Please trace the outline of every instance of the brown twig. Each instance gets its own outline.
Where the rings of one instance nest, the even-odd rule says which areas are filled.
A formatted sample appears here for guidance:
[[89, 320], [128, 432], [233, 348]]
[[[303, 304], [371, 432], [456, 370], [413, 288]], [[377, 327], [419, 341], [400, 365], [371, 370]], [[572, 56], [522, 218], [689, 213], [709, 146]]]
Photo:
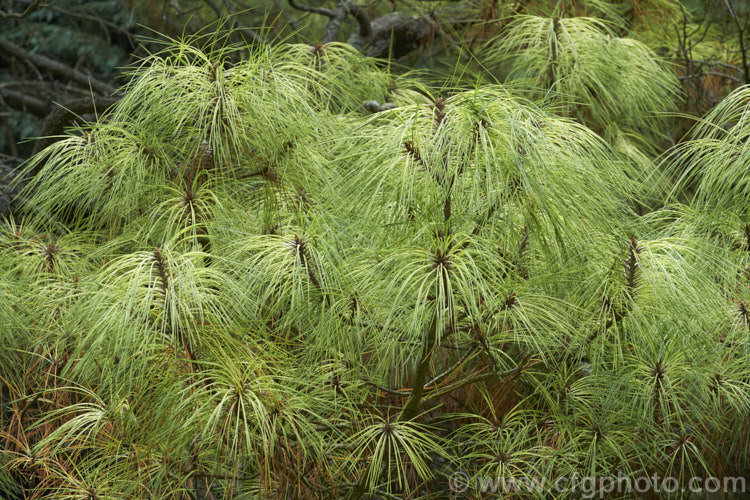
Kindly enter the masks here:
[[0, 19], [24, 19], [36, 10], [40, 6], [41, 0], [33, 0], [26, 8], [25, 10], [19, 13], [9, 12], [4, 11], [0, 9]]
[[333, 10], [320, 7], [299, 4], [294, 0], [289, 0], [290, 6], [297, 10], [304, 12], [312, 13], [325, 16], [331, 18], [335, 18], [336, 14]]

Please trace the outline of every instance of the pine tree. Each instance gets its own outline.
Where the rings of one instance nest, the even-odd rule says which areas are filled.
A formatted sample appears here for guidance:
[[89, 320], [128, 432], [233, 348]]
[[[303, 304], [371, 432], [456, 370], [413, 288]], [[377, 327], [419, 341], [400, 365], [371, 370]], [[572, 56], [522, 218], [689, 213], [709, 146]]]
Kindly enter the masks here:
[[[177, 42], [138, 65], [121, 101], [102, 119], [56, 142], [25, 165], [24, 219], [8, 221], [1, 235], [0, 312], [1, 451], [0, 486], [8, 497], [91, 498], [326, 498], [363, 496], [437, 498], [457, 489], [455, 473], [465, 474], [468, 497], [477, 497], [486, 477], [522, 482], [564, 477], [674, 477], [685, 488], [691, 476], [739, 476], [748, 473], [750, 392], [747, 279], [748, 228], [741, 134], [747, 133], [743, 90], [696, 130], [696, 139], [652, 172], [647, 187], [609, 143], [556, 104], [499, 84], [442, 90], [422, 84], [417, 75], [396, 75], [341, 43], [253, 48], [244, 59], [230, 58], [235, 47], [202, 50], [198, 39]], [[640, 218], [634, 208], [652, 194], [653, 186], [674, 188], [674, 204]], [[559, 28], [632, 49], [633, 42], [607, 41], [592, 21], [551, 21]], [[578, 98], [592, 95], [579, 80], [557, 76], [557, 65], [546, 85], [570, 85], [565, 93]], [[603, 122], [621, 114], [592, 96], [587, 108]], [[673, 95], [659, 72], [649, 98]], [[653, 138], [658, 127], [641, 115], [633, 122]], [[684, 206], [676, 200], [697, 184], [696, 202]], [[395, 105], [371, 114], [362, 104], [371, 100]], [[523, 491], [521, 498], [544, 498], [545, 491]], [[559, 498], [580, 496], [580, 490], [554, 493]]]

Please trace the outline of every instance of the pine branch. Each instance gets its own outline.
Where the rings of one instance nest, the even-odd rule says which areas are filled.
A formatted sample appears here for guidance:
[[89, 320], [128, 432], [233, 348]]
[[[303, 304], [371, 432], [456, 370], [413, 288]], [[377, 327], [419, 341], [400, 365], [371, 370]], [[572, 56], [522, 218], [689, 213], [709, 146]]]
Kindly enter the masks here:
[[442, 380], [448, 376], [465, 363], [469, 358], [474, 352], [475, 352], [476, 348], [473, 344], [459, 359], [452, 365], [439, 374], [438, 374], [425, 384], [426, 385], [425, 390], [435, 386]]
[[330, 18], [337, 18], [337, 13], [330, 9], [300, 4], [297, 3], [296, 0], [289, 0], [289, 4], [295, 9], [305, 12], [321, 15]]
[[7, 106], [16, 110], [30, 113], [37, 117], [42, 118], [46, 117], [49, 113], [50, 109], [50, 103], [31, 95], [5, 88], [0, 88], [0, 96]]
[[43, 69], [63, 78], [76, 82], [86, 88], [90, 86], [96, 92], [100, 94], [107, 95], [111, 94], [115, 91], [112, 86], [89, 75], [59, 62], [38, 54], [34, 54], [0, 36], [0, 54], [6, 53], [3, 57], [7, 59], [13, 57], [27, 61]]
[[21, 12], [16, 13], [12, 12], [5, 11], [0, 9], [0, 19], [23, 19], [27, 17], [39, 8], [42, 0], [32, 0], [30, 4]]
[[358, 25], [359, 29], [359, 36], [366, 38], [372, 34], [372, 28], [370, 19], [365, 9], [356, 3], [350, 0], [341, 0], [335, 9], [330, 9], [300, 4], [293, 0], [289, 0], [290, 5], [294, 8], [301, 11], [329, 17], [329, 21], [324, 29], [324, 33], [322, 39], [322, 43], [325, 44], [335, 41], [339, 31], [341, 23], [350, 15], [354, 18]]
[[409, 397], [397, 419], [400, 422], [412, 420], [419, 412], [424, 392], [432, 356], [436, 346], [435, 342], [437, 338], [439, 328], [437, 314], [435, 314], [428, 329], [427, 335], [420, 360], [416, 370], [413, 384], [413, 388], [409, 395]]
[[[120, 95], [112, 97], [84, 97], [66, 101], [54, 107], [48, 112], [40, 133], [40, 138], [35, 142], [32, 157], [59, 139], [59, 137], [71, 123], [82, 115], [94, 113], [102, 114], [121, 99]], [[40, 163], [33, 173], [37, 172], [42, 166]]]

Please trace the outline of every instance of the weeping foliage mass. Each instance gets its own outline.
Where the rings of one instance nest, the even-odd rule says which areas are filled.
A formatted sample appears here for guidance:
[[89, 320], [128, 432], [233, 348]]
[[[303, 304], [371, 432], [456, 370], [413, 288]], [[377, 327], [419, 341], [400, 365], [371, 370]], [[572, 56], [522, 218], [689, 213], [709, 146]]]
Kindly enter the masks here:
[[[524, 43], [526, 76], [572, 100], [535, 100], [500, 84], [438, 91], [421, 84], [417, 75], [395, 75], [342, 44], [254, 49], [233, 60], [229, 49], [201, 51], [185, 41], [141, 62], [119, 103], [101, 121], [58, 141], [25, 165], [24, 215], [7, 221], [0, 237], [0, 402], [0, 489], [7, 497], [62, 498], [442, 498], [458, 493], [451, 474], [466, 474], [466, 498], [482, 498], [482, 478], [537, 481], [562, 476], [674, 476], [684, 487], [693, 476], [737, 476], [750, 473], [750, 297], [747, 292], [750, 239], [744, 139], [748, 132], [747, 89], [732, 97], [696, 131], [697, 138], [659, 170], [662, 179], [679, 178], [675, 194], [695, 189], [695, 202], [635, 216], [645, 188], [635, 179], [632, 161], [613, 149], [601, 127], [611, 122], [648, 143], [658, 136], [658, 120], [649, 116], [674, 98], [673, 80], [637, 42], [612, 38], [594, 20], [521, 18], [497, 49]], [[604, 68], [575, 61], [601, 50], [627, 68]], [[370, 99], [394, 104], [370, 115], [361, 105]], [[544, 491], [523, 491], [521, 498], [546, 498]], [[650, 97], [633, 108], [633, 93]]]
[[677, 81], [666, 65], [658, 59], [650, 48], [635, 39], [617, 37], [612, 26], [597, 18], [518, 15], [514, 18], [496, 40], [490, 41], [485, 49], [485, 59], [490, 68], [504, 68], [511, 78], [522, 80], [538, 94], [546, 95], [560, 107], [559, 112], [576, 117], [614, 143], [620, 151], [633, 157], [633, 147], [655, 151], [664, 129], [663, 117], [666, 112], [674, 110], [674, 100], [678, 93]]

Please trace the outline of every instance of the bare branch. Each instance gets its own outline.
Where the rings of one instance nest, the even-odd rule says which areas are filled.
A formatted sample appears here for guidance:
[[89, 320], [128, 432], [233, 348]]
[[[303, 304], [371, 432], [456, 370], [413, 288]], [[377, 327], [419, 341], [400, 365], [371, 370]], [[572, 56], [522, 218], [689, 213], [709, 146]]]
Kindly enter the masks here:
[[479, 373], [466, 379], [459, 381], [452, 385], [442, 390], [432, 393], [424, 399], [423, 404], [426, 405], [445, 394], [478, 382], [486, 380], [495, 379], [502, 382], [506, 379], [512, 380], [521, 375], [524, 371], [541, 364], [545, 364], [547, 356], [527, 362], [525, 361], [516, 367], [508, 369], [499, 373], [492, 371], [491, 372]]
[[33, 12], [40, 6], [41, 0], [33, 0], [26, 8], [25, 10], [19, 13], [7, 12], [0, 10], [0, 19], [23, 19], [30, 15]]
[[16, 110], [27, 112], [40, 118], [44, 118], [48, 115], [51, 108], [49, 102], [37, 98], [26, 94], [5, 88], [0, 88], [0, 96], [7, 105], [9, 107]]
[[387, 387], [381, 386], [375, 383], [368, 380], [364, 380], [361, 382], [365, 385], [371, 386], [379, 390], [391, 395], [401, 397], [407, 397], [411, 394], [411, 390], [398, 391], [398, 390], [391, 389]]
[[734, 70], [739, 71], [742, 69], [738, 66], [723, 62], [715, 61], [709, 61], [693, 59], [693, 60], [689, 61], [695, 65], [718, 66]]
[[119, 101], [120, 97], [100, 97], [95, 100], [90, 97], [79, 98], [67, 101], [56, 107], [48, 114], [41, 131], [41, 138], [37, 140], [32, 155], [37, 153], [54, 142], [58, 138], [50, 136], [58, 135], [64, 132], [65, 128], [69, 126], [77, 116], [92, 113], [96, 113], [101, 114], [108, 108]]
[[289, 0], [289, 4], [295, 9], [300, 11], [312, 13], [325, 16], [333, 19], [337, 17], [337, 13], [332, 10], [324, 8], [298, 4], [295, 0]]
[[357, 22], [359, 26], [359, 35], [362, 37], [369, 37], [372, 33], [372, 28], [370, 19], [365, 9], [361, 6], [353, 2], [349, 2], [349, 11], [354, 18]]
[[0, 36], [0, 53], [5, 57], [10, 56], [33, 63], [33, 64], [61, 77], [66, 78], [86, 87], [90, 85], [95, 92], [106, 95], [110, 94], [115, 90], [112, 86], [93, 77], [85, 73], [70, 67], [60, 62], [53, 60], [41, 55], [31, 53], [19, 46]]
[[729, 11], [734, 22], [737, 30], [742, 60], [742, 65], [744, 77], [744, 83], [750, 83], [750, 63], [748, 60], [747, 50], [745, 46], [744, 35], [745, 29], [747, 28], [747, 24], [741, 25], [738, 15], [733, 6], [729, 0], [724, 0], [725, 5], [728, 11]]
[[[239, 33], [245, 40], [245, 42], [251, 41], [259, 45], [265, 45], [266, 42], [260, 35], [248, 28], [237, 27]], [[216, 13], [217, 17], [226, 21], [232, 18], [234, 22], [232, 23], [233, 27], [236, 21], [235, 14], [227, 15], [226, 10], [226, 4], [223, 9], [212, 0], [206, 0], [206, 2], [211, 9]]]
[[[436, 22], [429, 17], [405, 16], [397, 12], [384, 15], [372, 20], [370, 24], [371, 30], [369, 35], [363, 37], [361, 33], [355, 34], [349, 38], [348, 43], [371, 57], [390, 57], [397, 58], [420, 46], [423, 42], [431, 37], [436, 32]], [[449, 19], [448, 24], [454, 24]]]
[[321, 40], [324, 45], [331, 42], [335, 41], [336, 38], [340, 29], [341, 22], [343, 18], [338, 17], [334, 17], [327, 23], [324, 29], [323, 35]]
[[341, 0], [336, 9], [332, 11], [334, 15], [327, 24], [323, 32], [322, 43], [325, 44], [335, 41], [336, 38], [340, 29], [341, 22], [350, 14], [351, 4], [348, 0]]
[[728, 79], [738, 84], [742, 84], [741, 83], [740, 79], [734, 76], [728, 74], [717, 72], [711, 71], [706, 72], [695, 73], [678, 77], [679, 81], [683, 81], [695, 78], [699, 78], [703, 76], [715, 76], [723, 78]]
[[462, 357], [458, 361], [448, 368], [439, 374], [425, 384], [425, 389], [430, 388], [434, 386], [443, 379], [462, 365], [475, 351], [475, 346], [472, 345]]
[[[49, 4], [43, 7], [52, 12], [56, 12], [73, 18], [85, 19], [93, 21], [101, 25], [106, 30], [107, 28], [120, 34], [127, 38], [130, 44], [135, 48], [138, 44], [133, 33], [111, 21], [97, 15], [89, 14], [84, 5], [81, 9], [71, 9], [69, 10]], [[24, 0], [28, 2], [32, 0]]]
[[294, 0], [289, 0], [289, 4], [294, 8], [301, 11], [322, 15], [330, 19], [326, 26], [321, 40], [323, 44], [329, 43], [335, 40], [340, 30], [341, 23], [347, 16], [351, 15], [356, 21], [359, 27], [359, 36], [366, 39], [372, 35], [372, 27], [370, 19], [365, 8], [350, 0], [341, 0], [335, 9], [329, 9], [299, 4]]

